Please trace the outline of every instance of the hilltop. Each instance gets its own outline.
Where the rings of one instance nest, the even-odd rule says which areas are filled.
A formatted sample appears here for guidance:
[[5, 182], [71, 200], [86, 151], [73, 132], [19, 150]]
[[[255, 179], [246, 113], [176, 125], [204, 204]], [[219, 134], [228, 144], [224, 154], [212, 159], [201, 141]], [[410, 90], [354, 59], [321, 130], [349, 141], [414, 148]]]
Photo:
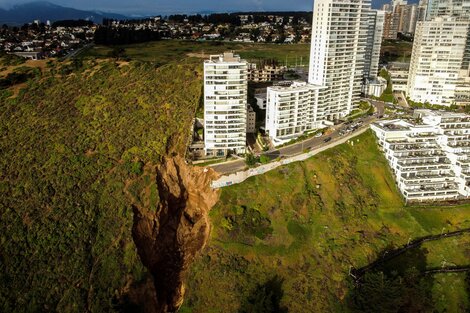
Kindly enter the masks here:
[[101, 12], [80, 10], [62, 6], [46, 1], [35, 1], [16, 5], [9, 9], [0, 9], [0, 24], [17, 25], [21, 25], [25, 23], [30, 23], [35, 20], [39, 20], [45, 22], [48, 20], [52, 22], [60, 20], [77, 20], [81, 19], [93, 21], [100, 24], [104, 18], [121, 19], [127, 19], [126, 16], [118, 14]]

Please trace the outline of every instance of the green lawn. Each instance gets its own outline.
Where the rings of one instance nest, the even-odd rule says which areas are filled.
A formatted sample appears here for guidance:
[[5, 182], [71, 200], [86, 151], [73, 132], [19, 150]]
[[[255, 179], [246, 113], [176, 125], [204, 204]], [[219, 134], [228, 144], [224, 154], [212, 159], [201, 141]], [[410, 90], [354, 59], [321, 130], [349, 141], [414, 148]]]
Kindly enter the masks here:
[[[236, 312], [241, 304], [265, 282], [277, 275], [283, 279], [281, 304], [289, 308], [289, 312], [349, 312], [343, 300], [349, 292], [348, 272], [350, 267], [361, 267], [374, 260], [384, 248], [405, 245], [409, 239], [441, 232], [443, 226], [449, 231], [470, 226], [470, 205], [454, 207], [405, 207], [386, 162], [378, 148], [371, 132], [367, 132], [350, 142], [327, 151], [304, 162], [291, 164], [261, 176], [253, 177], [242, 184], [223, 189], [220, 201], [210, 214], [213, 224], [212, 238], [201, 259], [196, 262], [189, 277], [189, 286], [185, 309], [191, 312], [206, 312], [208, 308], [216, 308], [215, 312]], [[450, 262], [464, 266], [470, 247], [468, 238], [464, 237], [452, 246], [444, 243], [426, 246], [429, 251], [427, 258], [430, 268], [438, 264], [443, 254], [447, 253]], [[243, 220], [243, 215], [233, 208], [242, 206], [260, 213], [257, 219]], [[271, 222], [266, 237], [253, 236], [258, 230], [259, 220]], [[460, 291], [455, 296], [461, 303], [466, 294], [459, 280], [452, 287]], [[446, 301], [435, 299], [439, 306], [446, 306]]]
[[[134, 60], [164, 64], [173, 61], [177, 61], [190, 55], [192, 56], [197, 55], [218, 54], [227, 51], [234, 51], [243, 57], [253, 62], [270, 59], [274, 59], [283, 64], [287, 63], [290, 66], [303, 63], [304, 66], [308, 64], [310, 53], [310, 45], [306, 44], [295, 44], [291, 45], [224, 42], [196, 41], [165, 40], [161, 41], [124, 46], [119, 46], [125, 49], [125, 53], [130, 59]], [[80, 57], [87, 59], [108, 58], [113, 48], [104, 46], [95, 46], [82, 53]]]

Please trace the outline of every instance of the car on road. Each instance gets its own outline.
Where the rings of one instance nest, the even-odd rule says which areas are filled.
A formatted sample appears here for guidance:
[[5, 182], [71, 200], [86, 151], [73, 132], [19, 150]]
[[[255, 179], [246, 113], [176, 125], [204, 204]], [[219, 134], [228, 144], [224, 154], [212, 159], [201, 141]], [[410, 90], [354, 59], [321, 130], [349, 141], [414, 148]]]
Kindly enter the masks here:
[[325, 141], [323, 142], [327, 143], [331, 141], [332, 139], [333, 138], [329, 137], [323, 140]]

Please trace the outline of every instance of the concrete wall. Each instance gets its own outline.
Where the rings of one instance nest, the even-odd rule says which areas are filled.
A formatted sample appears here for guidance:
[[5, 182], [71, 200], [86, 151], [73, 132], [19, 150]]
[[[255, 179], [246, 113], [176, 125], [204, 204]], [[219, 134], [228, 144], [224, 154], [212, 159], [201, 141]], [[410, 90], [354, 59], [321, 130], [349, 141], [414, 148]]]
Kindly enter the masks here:
[[303, 154], [278, 161], [274, 162], [244, 171], [238, 172], [227, 176], [223, 176], [217, 180], [213, 181], [211, 185], [213, 189], [221, 188], [241, 183], [251, 177], [261, 175], [277, 168], [281, 166], [289, 164], [295, 162], [304, 161], [312, 157], [317, 154], [341, 144], [343, 144], [357, 136], [365, 132], [369, 129], [369, 125], [352, 134], [330, 144]]

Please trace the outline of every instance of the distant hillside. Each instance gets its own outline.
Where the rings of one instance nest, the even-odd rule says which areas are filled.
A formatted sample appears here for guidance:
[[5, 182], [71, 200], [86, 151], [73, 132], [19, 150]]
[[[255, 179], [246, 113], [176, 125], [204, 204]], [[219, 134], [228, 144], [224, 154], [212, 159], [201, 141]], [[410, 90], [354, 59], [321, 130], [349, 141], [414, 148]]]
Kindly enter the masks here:
[[67, 20], [84, 19], [93, 21], [97, 23], [102, 23], [103, 18], [126, 19], [126, 16], [117, 14], [91, 11], [86, 11], [60, 6], [49, 2], [41, 1], [17, 5], [8, 10], [0, 9], [0, 24], [17, 25], [21, 25], [25, 23], [31, 22], [34, 20], [40, 20], [44, 22], [48, 20], [52, 22], [59, 20]]

